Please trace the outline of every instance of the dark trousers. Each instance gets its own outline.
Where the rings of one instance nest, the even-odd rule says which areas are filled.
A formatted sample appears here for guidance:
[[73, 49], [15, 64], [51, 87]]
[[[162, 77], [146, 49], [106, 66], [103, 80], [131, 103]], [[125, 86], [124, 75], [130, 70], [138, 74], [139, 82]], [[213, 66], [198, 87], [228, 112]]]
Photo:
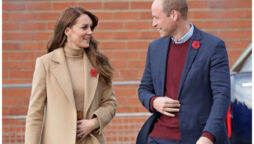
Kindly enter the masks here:
[[182, 142], [181, 141], [171, 140], [164, 139], [152, 137], [150, 135], [148, 138], [148, 144], [182, 144]]

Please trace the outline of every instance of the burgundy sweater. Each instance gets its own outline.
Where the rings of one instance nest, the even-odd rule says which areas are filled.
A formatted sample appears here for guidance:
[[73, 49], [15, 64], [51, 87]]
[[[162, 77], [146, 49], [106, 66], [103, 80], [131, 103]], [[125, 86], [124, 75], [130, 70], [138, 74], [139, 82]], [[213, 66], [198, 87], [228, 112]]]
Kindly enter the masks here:
[[[178, 91], [181, 77], [184, 66], [190, 40], [190, 39], [185, 42], [181, 44], [176, 44], [173, 42], [170, 43], [168, 54], [167, 67], [166, 71], [165, 90], [165, 96], [177, 100], [178, 98]], [[155, 121], [154, 127], [149, 136], [165, 139], [174, 140], [181, 140], [179, 121], [179, 117], [178, 112], [176, 112], [174, 117], [169, 117], [162, 114], [160, 116], [156, 122]], [[201, 135], [208, 138], [213, 141], [214, 141], [214, 136], [207, 132], [205, 132]], [[153, 97], [150, 102], [150, 106], [152, 111], [154, 111], [153, 106], [153, 102], [156, 97]]]

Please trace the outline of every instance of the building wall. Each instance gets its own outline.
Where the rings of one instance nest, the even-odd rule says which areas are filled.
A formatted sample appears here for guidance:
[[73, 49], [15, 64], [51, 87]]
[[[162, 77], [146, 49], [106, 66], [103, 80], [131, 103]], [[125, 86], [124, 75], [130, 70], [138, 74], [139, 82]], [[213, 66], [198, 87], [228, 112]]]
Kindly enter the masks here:
[[[61, 12], [66, 8], [70, 6], [81, 6], [89, 10], [99, 17], [99, 24], [94, 32], [94, 36], [99, 42], [99, 47], [102, 52], [109, 57], [110, 61], [115, 68], [114, 75], [114, 81], [138, 81], [141, 79], [145, 63], [146, 53], [148, 45], [152, 40], [159, 37], [158, 33], [152, 26], [151, 6], [152, 0], [55, 0], [51, 1], [47, 0], [3, 0], [3, 12], [2, 16], [3, 30], [3, 40], [2, 49], [3, 64], [2, 69], [3, 79], [3, 84], [18, 84], [31, 83], [36, 57], [40, 56], [46, 53], [46, 45], [52, 34], [55, 22]], [[224, 40], [226, 44], [229, 56], [230, 66], [235, 62], [242, 52], [251, 42], [251, 0], [188, 0], [189, 8], [188, 20], [201, 29], [217, 36]], [[3, 116], [9, 116], [26, 115], [30, 92], [30, 88], [3, 88]], [[123, 85], [114, 87], [119, 105], [117, 112], [122, 113], [146, 112], [137, 98], [137, 91], [138, 85]], [[130, 129], [136, 128], [134, 132], [130, 131], [131, 134], [127, 136], [123, 134], [120, 139], [113, 136], [112, 131], [107, 133], [113, 137], [108, 138], [108, 143], [134, 143], [136, 134], [140, 126], [145, 118], [130, 117], [128, 118], [116, 118], [106, 131], [117, 129], [114, 132], [120, 131], [124, 133]], [[3, 119], [3, 143], [16, 143], [24, 141], [24, 120], [17, 120]], [[126, 120], [130, 123], [129, 127], [125, 125]], [[19, 134], [14, 134], [13, 130], [21, 132]]]

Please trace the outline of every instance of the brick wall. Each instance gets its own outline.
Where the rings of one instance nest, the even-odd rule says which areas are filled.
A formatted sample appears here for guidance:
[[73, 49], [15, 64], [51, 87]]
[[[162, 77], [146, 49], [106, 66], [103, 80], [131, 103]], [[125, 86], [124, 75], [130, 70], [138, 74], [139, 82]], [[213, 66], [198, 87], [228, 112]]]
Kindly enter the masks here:
[[[3, 24], [3, 67], [2, 71], [3, 77], [3, 84], [31, 83], [34, 66], [36, 57], [40, 56], [46, 53], [46, 44], [52, 33], [55, 22], [61, 12], [69, 6], [81, 6], [95, 13], [100, 18], [99, 25], [95, 30], [94, 36], [99, 42], [99, 47], [102, 52], [108, 56], [115, 69], [115, 76], [114, 81], [139, 81], [142, 75], [145, 62], [147, 47], [151, 41], [159, 36], [157, 32], [151, 27], [151, 13], [150, 9], [152, 0], [74, 0], [56, 0], [52, 1], [46, 0], [3, 0], [3, 12], [2, 16]], [[225, 40], [229, 56], [230, 66], [235, 62], [242, 52], [251, 42], [251, 0], [188, 0], [189, 6], [189, 21], [200, 28]], [[27, 108], [30, 92], [30, 88], [17, 88], [9, 89], [3, 88], [3, 115], [26, 115]], [[138, 85], [132, 86], [116, 86], [114, 89], [116, 93], [119, 104], [117, 112], [121, 113], [126, 112], [147, 112], [141, 105], [137, 98], [137, 91]], [[16, 121], [10, 120], [3, 120], [3, 143], [12, 143], [7, 137], [13, 136], [13, 128], [8, 128]], [[123, 139], [117, 143], [134, 143], [135, 138]], [[24, 130], [24, 123], [17, 119], [16, 123], [21, 127], [20, 131]], [[108, 143], [113, 143], [117, 138], [110, 138]], [[22, 143], [23, 141], [23, 134], [20, 138], [16, 138]], [[113, 124], [117, 124], [119, 120], [115, 120]], [[144, 121], [144, 118], [139, 121]]]

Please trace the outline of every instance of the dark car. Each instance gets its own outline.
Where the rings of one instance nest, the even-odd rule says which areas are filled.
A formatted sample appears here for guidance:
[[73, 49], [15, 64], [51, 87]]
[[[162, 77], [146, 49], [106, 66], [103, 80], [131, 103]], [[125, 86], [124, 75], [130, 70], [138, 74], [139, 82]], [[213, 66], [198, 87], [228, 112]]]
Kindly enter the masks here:
[[[231, 135], [231, 143], [234, 144], [251, 144], [252, 142], [252, 45], [250, 45], [243, 53], [233, 66], [231, 70], [231, 130], [229, 127], [229, 135]], [[228, 126], [230, 127], [229, 123]]]

